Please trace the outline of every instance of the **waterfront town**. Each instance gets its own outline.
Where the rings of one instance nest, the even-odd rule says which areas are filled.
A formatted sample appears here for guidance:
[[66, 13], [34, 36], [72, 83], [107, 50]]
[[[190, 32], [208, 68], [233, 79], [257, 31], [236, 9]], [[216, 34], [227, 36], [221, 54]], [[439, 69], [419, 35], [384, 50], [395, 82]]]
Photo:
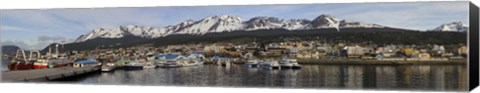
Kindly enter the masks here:
[[[166, 64], [167, 60], [178, 61], [178, 59], [185, 59], [192, 58], [199, 62], [214, 63], [220, 58], [227, 59], [233, 63], [247, 63], [253, 60], [261, 62], [268, 60], [294, 59], [301, 64], [306, 63], [317, 63], [340, 60], [375, 61], [445, 61], [457, 59], [465, 59], [468, 54], [468, 49], [465, 44], [447, 45], [432, 44], [422, 45], [405, 45], [385, 44], [381, 45], [377, 44], [345, 43], [329, 43], [317, 41], [304, 41], [300, 42], [285, 42], [259, 43], [253, 42], [246, 44], [223, 43], [201, 44], [190, 44], [170, 45], [159, 47], [151, 47], [147, 45], [124, 48], [109, 48], [103, 44], [96, 49], [87, 51], [64, 51], [61, 44], [54, 47], [49, 47], [48, 52], [43, 53], [32, 51], [29, 54], [22, 50], [17, 52], [9, 66], [10, 70], [30, 69], [30, 67], [14, 66], [15, 63], [34, 63], [38, 64], [43, 63], [43, 67], [31, 66], [35, 68], [53, 68], [56, 66], [65, 66], [80, 62], [80, 64], [89, 63], [81, 60], [92, 58], [97, 62], [104, 63], [117, 63], [111, 65], [125, 66], [134, 61], [145, 58], [147, 62], [154, 61], [148, 64], [153, 65], [161, 66]], [[63, 59], [55, 63], [53, 59]], [[163, 58], [164, 62], [157, 61]], [[130, 60], [121, 60], [126, 58]], [[180, 62], [178, 66], [184, 63]], [[184, 65], [188, 65], [187, 61]]]

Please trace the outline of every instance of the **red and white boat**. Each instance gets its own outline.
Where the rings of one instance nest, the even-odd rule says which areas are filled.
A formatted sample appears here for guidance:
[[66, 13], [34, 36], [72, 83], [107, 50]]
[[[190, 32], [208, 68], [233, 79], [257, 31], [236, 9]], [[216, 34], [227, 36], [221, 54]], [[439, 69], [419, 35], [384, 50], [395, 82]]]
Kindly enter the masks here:
[[11, 62], [8, 66], [9, 71], [20, 70], [28, 70], [33, 69], [33, 62], [31, 62], [31, 61], [27, 59], [27, 55], [26, 55], [24, 50], [23, 49], [19, 49], [19, 51], [18, 49], [14, 58], [13, 58]]

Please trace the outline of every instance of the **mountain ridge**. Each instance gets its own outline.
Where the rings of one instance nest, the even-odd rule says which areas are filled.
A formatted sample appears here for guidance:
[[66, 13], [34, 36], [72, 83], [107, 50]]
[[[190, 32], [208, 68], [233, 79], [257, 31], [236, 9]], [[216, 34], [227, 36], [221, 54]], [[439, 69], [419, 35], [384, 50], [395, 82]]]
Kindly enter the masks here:
[[250, 31], [266, 29], [276, 29], [299, 30], [303, 30], [325, 28], [335, 28], [339, 31], [339, 28], [356, 28], [360, 27], [371, 28], [382, 28], [386, 26], [376, 24], [360, 22], [352, 21], [348, 21], [344, 19], [339, 19], [333, 16], [323, 14], [312, 20], [304, 19], [282, 19], [274, 17], [266, 16], [260, 16], [254, 17], [248, 20], [244, 20], [238, 16], [229, 15], [213, 16], [207, 17], [196, 21], [189, 19], [174, 25], [170, 25], [162, 28], [157, 28], [150, 26], [140, 26], [132, 25], [120, 26], [116, 28], [107, 29], [105, 28], [95, 28], [90, 32], [86, 34], [82, 35], [75, 40], [74, 43], [82, 42], [96, 38], [121, 38], [128, 35], [140, 37], [145, 38], [155, 38], [164, 37], [170, 35], [179, 34], [202, 35], [208, 33], [215, 33], [237, 31]]

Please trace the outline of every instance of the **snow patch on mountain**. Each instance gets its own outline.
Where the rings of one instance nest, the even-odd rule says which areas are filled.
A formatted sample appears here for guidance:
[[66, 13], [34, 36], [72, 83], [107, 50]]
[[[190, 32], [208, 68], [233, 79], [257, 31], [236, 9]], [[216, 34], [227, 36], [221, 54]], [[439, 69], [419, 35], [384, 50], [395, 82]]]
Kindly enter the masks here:
[[229, 15], [223, 15], [219, 16], [213, 16], [207, 17], [197, 21], [191, 20], [187, 20], [177, 24], [168, 26], [162, 28], [158, 28], [150, 26], [144, 26], [128, 25], [110, 29], [102, 28], [97, 28], [86, 34], [79, 37], [75, 42], [83, 42], [91, 39], [100, 38], [121, 38], [129, 35], [134, 36], [145, 38], [155, 38], [162, 37], [174, 34], [180, 34], [201, 35], [209, 33], [215, 33], [237, 31], [252, 31], [264, 29], [276, 29], [299, 30], [311, 29], [328, 28], [336, 28], [337, 30], [340, 28], [355, 28], [359, 27], [368, 28], [382, 28], [385, 26], [374, 24], [359, 22], [344, 20], [342, 20], [330, 15], [321, 15], [317, 17], [312, 21], [305, 19], [290, 19], [286, 20], [274, 17], [264, 16], [254, 17], [247, 21], [244, 21], [241, 17]]
[[432, 31], [436, 31], [449, 32], [467, 32], [469, 28], [468, 26], [463, 23], [459, 21], [455, 22], [454, 22], [443, 24], [433, 29]]

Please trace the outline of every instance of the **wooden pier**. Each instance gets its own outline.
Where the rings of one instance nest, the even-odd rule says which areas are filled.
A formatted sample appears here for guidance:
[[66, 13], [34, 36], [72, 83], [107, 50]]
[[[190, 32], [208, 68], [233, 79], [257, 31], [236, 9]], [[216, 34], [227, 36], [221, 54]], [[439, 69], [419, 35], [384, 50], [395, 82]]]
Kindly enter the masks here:
[[41, 69], [29, 70], [11, 71], [1, 72], [1, 78], [0, 78], [2, 82], [22, 81], [43, 81], [50, 80], [59, 79], [72, 76], [75, 76], [88, 73], [90, 72], [99, 71], [100, 69], [100, 67], [96, 66], [91, 66], [89, 67], [83, 67], [79, 68], [73, 67], [62, 67], [51, 69]]

